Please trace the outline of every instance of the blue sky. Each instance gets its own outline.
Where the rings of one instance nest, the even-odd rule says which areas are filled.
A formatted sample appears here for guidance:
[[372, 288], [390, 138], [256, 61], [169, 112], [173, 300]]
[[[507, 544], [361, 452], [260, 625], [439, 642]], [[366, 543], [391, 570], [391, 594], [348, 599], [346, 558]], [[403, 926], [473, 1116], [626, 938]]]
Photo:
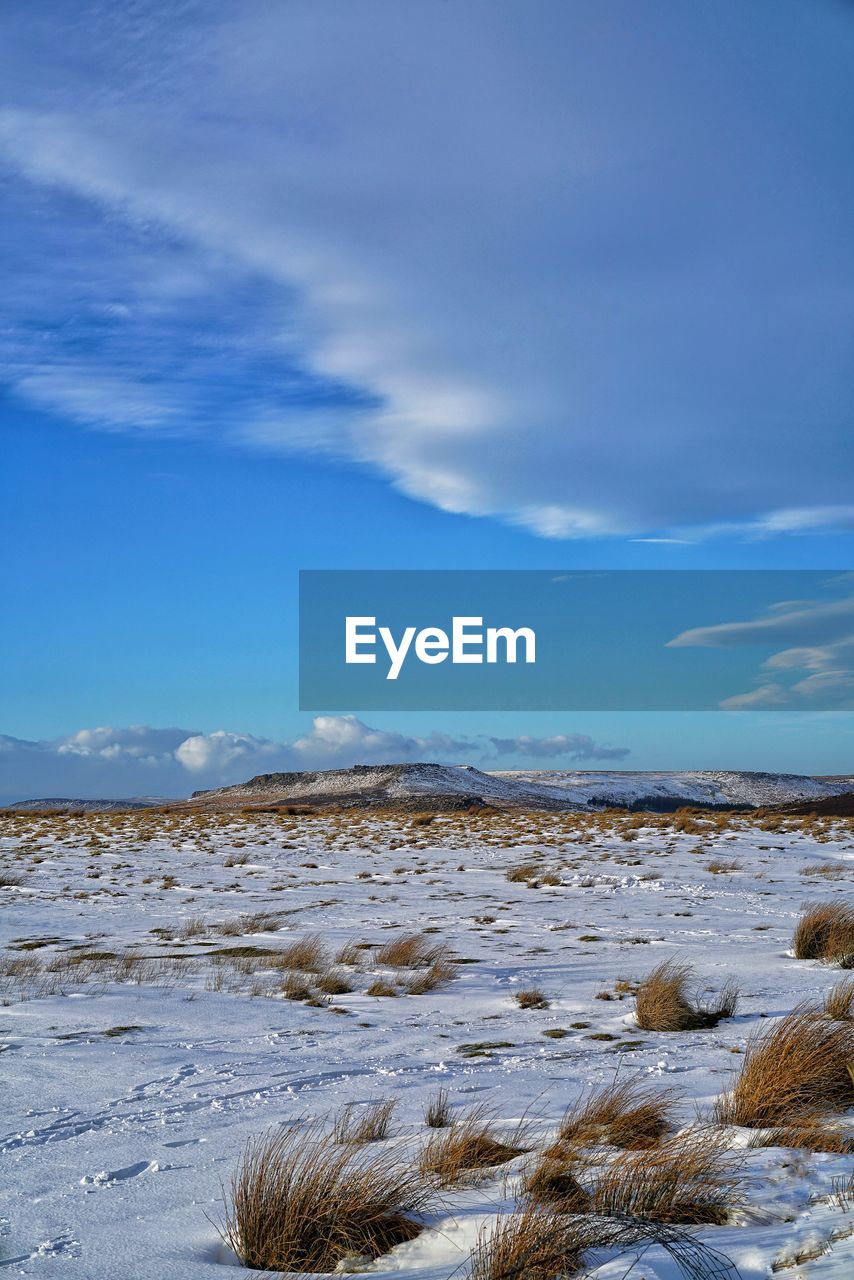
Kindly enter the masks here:
[[[5, 619], [0, 642], [0, 793], [184, 790], [275, 764], [312, 766], [441, 751], [501, 765], [606, 766], [624, 749], [623, 767], [751, 767], [833, 772], [850, 769], [851, 717], [774, 714], [378, 716], [314, 726], [296, 712], [296, 572], [301, 568], [851, 568], [854, 519], [851, 413], [854, 184], [848, 147], [854, 121], [854, 16], [844, 3], [755, 0], [700, 6], [619, 3], [502, 3], [261, 3], [101, 5], [9, 2], [0, 16], [0, 263], [4, 283], [0, 354]], [[490, 739], [523, 737], [525, 749], [493, 761]]]

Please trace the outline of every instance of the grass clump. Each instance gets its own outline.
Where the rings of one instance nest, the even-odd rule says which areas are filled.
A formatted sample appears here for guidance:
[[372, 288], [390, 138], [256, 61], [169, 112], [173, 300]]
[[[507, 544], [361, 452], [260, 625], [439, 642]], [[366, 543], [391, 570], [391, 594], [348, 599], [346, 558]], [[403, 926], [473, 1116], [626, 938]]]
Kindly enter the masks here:
[[405, 989], [408, 995], [422, 995], [447, 984], [457, 976], [457, 967], [451, 962], [442, 958], [435, 960], [425, 969], [415, 974], [406, 984]]
[[444, 944], [431, 942], [425, 935], [417, 933], [401, 934], [376, 950], [375, 959], [377, 965], [398, 969], [426, 968], [445, 958], [446, 948]]
[[590, 1198], [577, 1176], [569, 1161], [545, 1154], [525, 1175], [522, 1184], [523, 1193], [532, 1204], [539, 1206], [548, 1205], [564, 1213], [581, 1213], [589, 1208]]
[[559, 1129], [557, 1150], [569, 1146], [607, 1144], [626, 1149], [648, 1149], [657, 1145], [671, 1129], [671, 1115], [674, 1099], [672, 1091], [652, 1091], [636, 1079], [610, 1083], [596, 1089], [566, 1112]]
[[353, 991], [353, 985], [345, 975], [339, 972], [333, 971], [316, 980], [317, 990], [325, 994], [333, 996], [347, 994]]
[[839, 1021], [850, 1021], [854, 1015], [854, 979], [848, 978], [840, 981], [831, 989], [826, 998], [824, 1008], [829, 1017]]
[[702, 1130], [669, 1138], [653, 1150], [621, 1152], [594, 1181], [590, 1189], [590, 1203], [594, 1212], [607, 1217], [632, 1217], [665, 1224], [724, 1224], [740, 1203], [741, 1179], [724, 1137], [712, 1131]]
[[814, 906], [806, 910], [799, 919], [793, 936], [792, 947], [795, 958], [820, 960], [840, 964], [844, 967], [854, 967], [854, 907], [843, 902], [829, 901]]
[[513, 997], [520, 1009], [545, 1009], [549, 1007], [550, 1002], [547, 996], [540, 990], [536, 988], [522, 990], [516, 993]]
[[399, 995], [398, 990], [395, 985], [382, 978], [378, 978], [369, 985], [366, 990], [366, 995], [373, 997], [384, 998], [391, 998]]
[[753, 1137], [750, 1143], [750, 1147], [780, 1147], [799, 1150], [805, 1150], [815, 1153], [848, 1154], [854, 1153], [854, 1133], [828, 1121], [823, 1117], [807, 1117], [798, 1121], [761, 1131]]
[[315, 994], [311, 986], [302, 974], [297, 972], [292, 972], [284, 975], [280, 987], [281, 993], [285, 999], [293, 1001], [303, 1001], [311, 999]]
[[326, 950], [321, 939], [318, 935], [312, 935], [296, 941], [280, 950], [277, 954], [277, 962], [280, 967], [306, 973], [319, 973], [325, 970], [328, 964], [328, 958]]
[[636, 1014], [638, 1026], [645, 1031], [675, 1032], [711, 1028], [723, 1019], [734, 1015], [738, 1001], [738, 988], [732, 981], [728, 982], [712, 1003], [702, 1003], [689, 991], [693, 972], [690, 965], [671, 959], [661, 963], [639, 984], [636, 994]]
[[400, 1165], [392, 1154], [370, 1146], [336, 1143], [333, 1135], [323, 1132], [316, 1124], [305, 1127], [277, 1129], [249, 1141], [228, 1193], [224, 1235], [245, 1268], [283, 1272], [330, 1272], [348, 1255], [380, 1256], [394, 1246], [417, 1236], [422, 1228], [416, 1217], [428, 1210], [431, 1192], [417, 1171]]
[[453, 1125], [430, 1136], [423, 1145], [419, 1158], [419, 1170], [422, 1175], [433, 1180], [440, 1186], [450, 1187], [477, 1180], [488, 1170], [505, 1163], [522, 1154], [525, 1148], [519, 1143], [519, 1130], [506, 1142], [497, 1129], [492, 1115], [485, 1107], [475, 1107]]
[[452, 1115], [448, 1090], [441, 1087], [427, 1103], [424, 1112], [424, 1123], [427, 1128], [442, 1129], [449, 1127], [452, 1121]]
[[854, 1107], [854, 1078], [849, 1070], [854, 1058], [854, 1023], [835, 1020], [821, 1010], [801, 1005], [748, 1043], [741, 1069], [730, 1094], [718, 1100], [715, 1111], [718, 1122], [753, 1128], [764, 1128], [788, 1125], [796, 1120]]
[[583, 1262], [583, 1248], [578, 1246], [576, 1225], [559, 1212], [534, 1205], [530, 1205], [499, 1217], [493, 1227], [482, 1230], [470, 1258], [470, 1280], [533, 1280], [562, 1280], [577, 1273]]
[[392, 1118], [397, 1104], [395, 1099], [389, 1099], [374, 1101], [361, 1111], [353, 1104], [346, 1105], [339, 1114], [334, 1124], [334, 1136], [339, 1143], [361, 1144], [385, 1141], [390, 1137]]

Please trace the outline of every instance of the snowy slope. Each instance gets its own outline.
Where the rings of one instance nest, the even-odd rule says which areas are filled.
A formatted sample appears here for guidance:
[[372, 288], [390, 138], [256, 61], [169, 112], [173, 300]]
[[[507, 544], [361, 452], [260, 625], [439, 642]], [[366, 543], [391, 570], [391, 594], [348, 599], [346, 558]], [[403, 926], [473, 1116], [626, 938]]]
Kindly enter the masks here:
[[832, 781], [800, 775], [739, 771], [628, 772], [617, 771], [506, 771], [494, 776], [516, 783], [548, 788], [550, 792], [564, 793], [575, 802], [585, 805], [631, 805], [645, 799], [674, 800], [692, 804], [768, 806], [835, 795], [854, 789], [854, 778], [842, 778]]
[[449, 766], [432, 763], [358, 766], [349, 769], [260, 775], [244, 784], [196, 794], [194, 799], [205, 804], [238, 804], [248, 801], [303, 801], [392, 803], [419, 799], [480, 799], [493, 804], [531, 808], [672, 807], [682, 804], [760, 806], [823, 798], [854, 788], [854, 779], [823, 780], [799, 775], [740, 772], [645, 772], [536, 770], [522, 771], [483, 771], [468, 765]]

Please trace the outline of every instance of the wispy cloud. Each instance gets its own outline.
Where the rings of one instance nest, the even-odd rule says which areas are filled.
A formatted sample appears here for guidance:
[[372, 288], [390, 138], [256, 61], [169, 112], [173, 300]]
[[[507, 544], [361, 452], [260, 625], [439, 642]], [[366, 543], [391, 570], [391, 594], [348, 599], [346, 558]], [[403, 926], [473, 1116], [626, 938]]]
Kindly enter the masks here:
[[403, 492], [449, 511], [495, 516], [553, 539], [610, 535], [771, 537], [853, 525], [848, 357], [852, 329], [850, 229], [854, 189], [846, 154], [854, 31], [832, 5], [777, 6], [774, 42], [754, 9], [654, 8], [639, 29], [631, 5], [541, 3], [532, 14], [512, 2], [368, 6], [295, 4], [141, 5], [131, 22], [120, 5], [48, 3], [37, 27], [22, 4], [4, 9], [0, 62], [8, 106], [0, 117], [0, 153], [6, 164], [5, 243], [31, 246], [5, 306], [12, 319], [0, 344], [0, 373], [21, 395], [54, 412], [101, 428], [209, 432], [271, 451], [319, 451], [374, 466]]
[[[819, 601], [783, 601], [772, 606], [760, 617], [689, 629], [668, 641], [670, 647], [706, 647], [728, 649], [756, 646], [767, 653], [757, 674], [757, 687], [725, 698], [720, 704], [724, 709], [735, 710], [787, 707], [820, 707], [843, 710], [854, 709], [854, 594], [836, 599]], [[833, 585], [846, 585], [843, 580]]]

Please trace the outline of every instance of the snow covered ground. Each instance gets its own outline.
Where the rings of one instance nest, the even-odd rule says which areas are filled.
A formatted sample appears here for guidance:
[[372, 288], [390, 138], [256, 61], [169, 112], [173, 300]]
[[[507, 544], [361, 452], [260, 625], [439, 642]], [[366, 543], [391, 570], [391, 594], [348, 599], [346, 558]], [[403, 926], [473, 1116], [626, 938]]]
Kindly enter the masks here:
[[[0, 1266], [9, 1275], [115, 1280], [227, 1280], [241, 1271], [219, 1236], [224, 1193], [247, 1138], [283, 1121], [329, 1116], [344, 1103], [397, 1099], [392, 1139], [404, 1157], [422, 1142], [424, 1104], [444, 1085], [455, 1109], [485, 1103], [509, 1128], [527, 1114], [532, 1146], [550, 1138], [565, 1108], [594, 1084], [633, 1074], [679, 1090], [679, 1122], [689, 1126], [726, 1089], [748, 1036], [804, 999], [822, 1000], [841, 973], [787, 954], [801, 904], [851, 894], [854, 842], [851, 823], [786, 823], [786, 829], [759, 829], [746, 817], [704, 820], [512, 813], [415, 818], [353, 813], [295, 816], [212, 813], [0, 817], [1, 1049], [3, 1088]], [[772, 1275], [842, 1280], [854, 1274], [854, 1209], [833, 1196], [835, 1180], [852, 1174], [852, 1157], [746, 1146], [751, 1134], [734, 1130], [731, 1141], [744, 1149], [747, 1207], [731, 1225], [692, 1229], [734, 1261], [745, 1280]], [[312, 1003], [283, 999], [272, 953], [316, 933], [332, 955], [348, 942], [381, 943], [414, 929], [449, 945], [460, 962], [454, 980], [425, 994], [405, 994], [400, 975], [377, 965], [367, 946], [358, 965], [335, 965], [354, 990]], [[376, 1276], [447, 1280], [465, 1262], [480, 1226], [511, 1206], [523, 1157], [475, 1187], [448, 1193], [423, 1234], [370, 1266]], [[613, 992], [672, 955], [693, 963], [699, 985], [717, 990], [730, 975], [742, 984], [740, 1012], [713, 1030], [651, 1035], [634, 1026], [633, 999]], [[675, 1264], [653, 1248], [632, 1275], [645, 1280], [675, 1280]], [[513, 993], [535, 986], [547, 994], [548, 1008], [519, 1010]], [[603, 1260], [598, 1276], [614, 1280], [629, 1266], [626, 1258]], [[366, 994], [378, 976], [397, 984], [395, 998]], [[509, 881], [507, 871], [531, 863], [536, 873]]]

